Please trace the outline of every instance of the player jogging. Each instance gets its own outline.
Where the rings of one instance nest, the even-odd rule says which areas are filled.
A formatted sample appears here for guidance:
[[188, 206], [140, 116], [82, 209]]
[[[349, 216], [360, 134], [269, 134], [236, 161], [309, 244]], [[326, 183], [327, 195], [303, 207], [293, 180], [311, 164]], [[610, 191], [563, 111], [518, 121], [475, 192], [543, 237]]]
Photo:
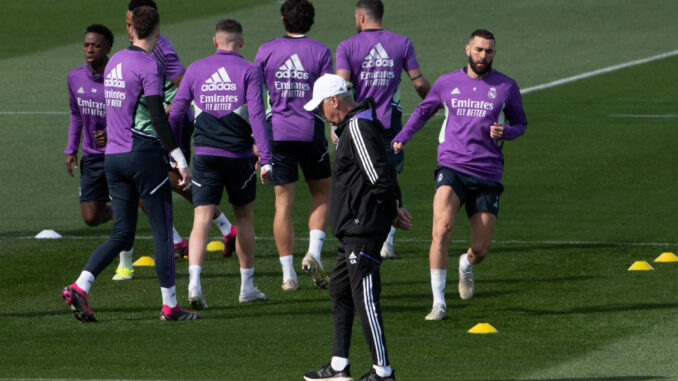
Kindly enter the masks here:
[[[69, 94], [70, 118], [67, 147], [64, 151], [66, 158], [65, 162], [67, 171], [73, 178], [73, 167], [80, 169], [80, 208], [84, 222], [89, 226], [96, 226], [112, 219], [113, 217], [104, 168], [104, 154], [106, 142], [106, 115], [104, 91], [104, 71], [114, 40], [112, 32], [105, 25], [96, 24], [87, 26], [83, 44], [83, 51], [86, 63], [76, 67], [69, 72], [67, 81]], [[82, 139], [82, 156], [79, 168], [77, 154]]]
[[[340, 43], [336, 53], [336, 73], [354, 84], [356, 102], [371, 97], [376, 103], [378, 119], [386, 129], [384, 143], [389, 163], [396, 168], [398, 173], [403, 170], [404, 152], [392, 152], [391, 139], [401, 130], [400, 87], [401, 72], [406, 71], [418, 95], [423, 99], [430, 89], [430, 84], [422, 74], [417, 61], [413, 45], [407, 37], [382, 29], [382, 22], [384, 7], [381, 0], [359, 0], [356, 5], [354, 16], [358, 34]], [[394, 241], [395, 227], [392, 227], [382, 247], [380, 254], [382, 258], [396, 258], [393, 247]]]
[[314, 7], [308, 0], [286, 0], [281, 7], [282, 21], [287, 34], [263, 44], [257, 52], [255, 63], [263, 73], [269, 93], [267, 121], [271, 138], [274, 171], [270, 182], [275, 187], [275, 212], [273, 231], [283, 273], [282, 289], [286, 291], [296, 290], [298, 286], [297, 275], [293, 267], [294, 233], [292, 218], [296, 190], [295, 183], [298, 179], [298, 167], [302, 170], [312, 197], [308, 221], [310, 241], [307, 252], [302, 261], [302, 268], [311, 274], [314, 284], [320, 287], [327, 287], [328, 279], [321, 261], [321, 252], [328, 220], [328, 206], [330, 194], [330, 162], [324, 130], [324, 123], [320, 117], [302, 108], [311, 97], [312, 84], [322, 75], [333, 70], [331, 52], [327, 46], [306, 36], [314, 21]]
[[434, 172], [436, 188], [433, 203], [433, 217], [432, 240], [429, 253], [433, 306], [425, 320], [440, 320], [445, 317], [446, 305], [444, 294], [448, 262], [448, 248], [452, 235], [456, 214], [464, 203], [470, 223], [470, 248], [459, 257], [459, 292], [462, 299], [472, 298], [474, 287], [472, 266], [481, 262], [488, 253], [495, 227], [499, 208], [499, 197], [503, 190], [501, 182], [504, 160], [502, 151], [503, 141], [516, 139], [524, 133], [527, 123], [518, 86], [515, 81], [492, 68], [492, 62], [496, 52], [494, 35], [487, 30], [480, 29], [473, 32], [465, 48], [469, 64], [458, 70], [441, 76], [435, 83], [424, 101], [419, 104], [401, 132], [395, 137], [393, 145], [395, 151], [399, 151], [438, 109], [444, 108], [446, 117], [439, 139], [438, 152], [438, 165]]
[[236, 252], [240, 262], [241, 284], [239, 299], [241, 303], [267, 299], [265, 295], [253, 286], [255, 242], [253, 220], [253, 203], [256, 193], [255, 157], [252, 146], [256, 143], [261, 166], [260, 178], [263, 185], [272, 174], [271, 157], [266, 131], [261, 75], [255, 65], [245, 60], [238, 52], [243, 47], [242, 26], [237, 21], [228, 19], [218, 22], [213, 40], [217, 53], [191, 64], [185, 74], [171, 109], [170, 122], [175, 129], [180, 125], [192, 101], [195, 105], [194, 157], [193, 164], [195, 175], [193, 182], [194, 223], [189, 242], [189, 301], [194, 308], [208, 308], [201, 290], [200, 275], [204, 259], [207, 236], [214, 211], [219, 203], [225, 186], [239, 226], [236, 242]]
[[[173, 136], [162, 105], [162, 93], [163, 72], [151, 54], [160, 36], [158, 12], [150, 7], [139, 7], [133, 11], [133, 45], [115, 54], [108, 63], [105, 70], [104, 87], [106, 105], [108, 141], [106, 146], [105, 166], [114, 215], [114, 223], [112, 235], [91, 254], [77, 281], [64, 289], [61, 296], [70, 307], [76, 319], [85, 322], [97, 322], [88, 302], [88, 295], [93, 281], [113, 260], [121, 250], [132, 245], [136, 230], [139, 197], [143, 200], [154, 239], [156, 273], [160, 282], [163, 305], [161, 315], [162, 320], [191, 320], [199, 318], [198, 314], [185, 311], [176, 304], [174, 254], [171, 235], [172, 217], [172, 205], [171, 190], [167, 173], [167, 148], [173, 158], [186, 186], [190, 184], [192, 176], [185, 159]], [[148, 108], [152, 125], [140, 124], [134, 118], [143, 102]]]

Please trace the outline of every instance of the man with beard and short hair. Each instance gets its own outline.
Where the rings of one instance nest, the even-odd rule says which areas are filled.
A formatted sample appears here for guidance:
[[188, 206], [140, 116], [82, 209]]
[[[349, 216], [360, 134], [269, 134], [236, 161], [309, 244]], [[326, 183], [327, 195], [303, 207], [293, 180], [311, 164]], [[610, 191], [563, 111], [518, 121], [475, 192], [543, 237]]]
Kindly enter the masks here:
[[[359, 0], [356, 5], [354, 17], [358, 34], [340, 43], [336, 53], [336, 73], [354, 84], [356, 102], [370, 97], [374, 99], [377, 109], [377, 116], [386, 129], [384, 143], [389, 163], [399, 172], [403, 170], [404, 152], [394, 152], [391, 146], [391, 140], [402, 128], [400, 101], [401, 72], [406, 71], [418, 95], [423, 99], [430, 89], [430, 84], [421, 71], [415, 53], [414, 46], [408, 38], [382, 28], [382, 20], [384, 12], [384, 6], [381, 0]], [[380, 251], [381, 258], [395, 258], [394, 243], [395, 227], [392, 227]]]
[[452, 237], [456, 214], [464, 203], [470, 222], [470, 248], [459, 257], [459, 291], [461, 299], [468, 299], [472, 297], [474, 289], [472, 266], [481, 262], [488, 253], [496, 223], [499, 206], [499, 197], [503, 190], [501, 183], [504, 159], [502, 151], [503, 141], [516, 139], [524, 133], [527, 123], [518, 86], [515, 81], [492, 68], [492, 62], [496, 52], [494, 35], [488, 30], [480, 29], [473, 32], [465, 49], [468, 56], [467, 67], [441, 76], [435, 83], [424, 101], [419, 104], [401, 132], [393, 140], [393, 149], [398, 152], [439, 108], [445, 108], [446, 120], [440, 135], [438, 149], [438, 165], [434, 172], [436, 187], [433, 204], [433, 217], [432, 240], [429, 253], [433, 307], [425, 320], [442, 320], [447, 310], [444, 295], [448, 262], [448, 247]]

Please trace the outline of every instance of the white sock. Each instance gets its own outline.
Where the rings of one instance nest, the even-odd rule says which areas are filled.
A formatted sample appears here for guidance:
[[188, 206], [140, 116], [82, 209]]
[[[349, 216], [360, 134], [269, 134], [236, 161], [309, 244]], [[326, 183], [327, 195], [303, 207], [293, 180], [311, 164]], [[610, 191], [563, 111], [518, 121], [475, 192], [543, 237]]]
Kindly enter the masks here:
[[163, 305], [167, 305], [168, 307], [173, 308], [177, 306], [176, 293], [176, 286], [173, 286], [169, 288], [161, 287], [162, 301], [163, 299]]
[[394, 237], [396, 230], [396, 228], [392, 226], [386, 240], [386, 242], [387, 242], [393, 246], [394, 242]]
[[84, 291], [89, 294], [91, 287], [92, 284], [95, 279], [94, 275], [88, 271], [82, 271], [79, 277], [76, 281], [77, 286]]
[[240, 293], [245, 294], [252, 293], [254, 290], [253, 281], [254, 267], [250, 268], [251, 269], [246, 269], [240, 268], [241, 278], [241, 286]]
[[119, 257], [120, 259], [118, 268], [119, 267], [124, 267], [130, 269], [134, 268], [133, 267], [133, 256], [134, 248], [132, 248], [128, 251], [124, 251], [124, 250], [120, 252]]
[[289, 280], [287, 279], [292, 279], [297, 280], [297, 275], [293, 267], [293, 255], [288, 255], [279, 258], [280, 262], [282, 266], [283, 276], [283, 282]]
[[388, 365], [384, 367], [376, 365], [372, 365], [375, 370], [378, 376], [383, 377], [387, 377], [391, 375], [392, 374], [392, 370], [390, 366], [391, 365]]
[[213, 220], [213, 222], [219, 229], [224, 236], [230, 234], [232, 225], [228, 219], [226, 217], [223, 212], [218, 216], [218, 217]]
[[312, 229], [314, 230], [310, 230], [310, 238], [308, 251], [320, 264], [321, 258], [321, 252], [325, 237], [325, 232], [317, 229]]
[[441, 269], [430, 269], [431, 277], [431, 284], [433, 296], [433, 304], [439, 304], [446, 305], [444, 294], [446, 283], [446, 278], [447, 270]]
[[331, 366], [333, 370], [337, 371], [341, 371], [345, 369], [348, 365], [349, 363], [349, 359], [343, 357], [333, 356], [331, 360]]
[[180, 243], [182, 240], [183, 239], [178, 232], [174, 226], [172, 227], [173, 231], [173, 243], [176, 244]]
[[188, 271], [189, 269], [189, 281], [188, 290], [197, 290], [201, 293], [201, 285], [200, 280], [201, 266], [199, 265], [190, 265]]
[[472, 265], [468, 260], [468, 254], [466, 253], [462, 255], [459, 262], [459, 269], [461, 272], [465, 272], [469, 270], [472, 266]]

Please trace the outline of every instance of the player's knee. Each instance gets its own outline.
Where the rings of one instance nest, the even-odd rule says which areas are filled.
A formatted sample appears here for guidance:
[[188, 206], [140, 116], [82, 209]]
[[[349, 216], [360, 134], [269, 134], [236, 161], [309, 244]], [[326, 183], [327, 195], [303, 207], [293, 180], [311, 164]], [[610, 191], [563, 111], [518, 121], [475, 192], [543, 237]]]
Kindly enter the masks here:
[[481, 261], [486, 257], [489, 252], [489, 246], [487, 245], [472, 245], [471, 248], [471, 254], [475, 257], [477, 258], [477, 264]]
[[102, 219], [95, 213], [84, 212], [82, 215], [84, 221], [87, 226], [94, 227], [100, 225]]
[[452, 234], [453, 230], [453, 224], [450, 222], [442, 222], [440, 223], [435, 223], [433, 229], [432, 234], [434, 240], [440, 240], [444, 239]]

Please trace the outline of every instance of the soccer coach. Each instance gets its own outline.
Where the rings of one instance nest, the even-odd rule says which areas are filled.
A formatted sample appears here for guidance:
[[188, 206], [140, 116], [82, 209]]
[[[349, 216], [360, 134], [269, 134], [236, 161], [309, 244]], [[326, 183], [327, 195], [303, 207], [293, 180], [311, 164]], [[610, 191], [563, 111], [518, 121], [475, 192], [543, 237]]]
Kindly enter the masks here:
[[331, 296], [334, 325], [334, 337], [331, 362], [319, 370], [304, 374], [306, 380], [316, 380], [331, 377], [350, 377], [348, 356], [354, 313], [357, 309], [364, 335], [372, 354], [373, 368], [362, 379], [394, 379], [387, 356], [380, 300], [381, 283], [380, 278], [380, 249], [392, 225], [407, 230], [411, 228], [411, 217], [407, 210], [398, 207], [399, 191], [395, 169], [388, 164], [383, 140], [384, 128], [377, 118], [374, 101], [369, 97], [356, 105], [345, 81], [339, 75], [325, 74], [314, 83], [313, 98], [304, 106], [306, 110], [312, 111], [318, 108], [318, 112], [333, 125], [338, 126], [336, 132], [340, 138], [335, 153], [333, 167], [333, 177], [330, 200], [330, 219], [334, 235], [338, 237], [337, 260], [329, 281], [329, 291]]

